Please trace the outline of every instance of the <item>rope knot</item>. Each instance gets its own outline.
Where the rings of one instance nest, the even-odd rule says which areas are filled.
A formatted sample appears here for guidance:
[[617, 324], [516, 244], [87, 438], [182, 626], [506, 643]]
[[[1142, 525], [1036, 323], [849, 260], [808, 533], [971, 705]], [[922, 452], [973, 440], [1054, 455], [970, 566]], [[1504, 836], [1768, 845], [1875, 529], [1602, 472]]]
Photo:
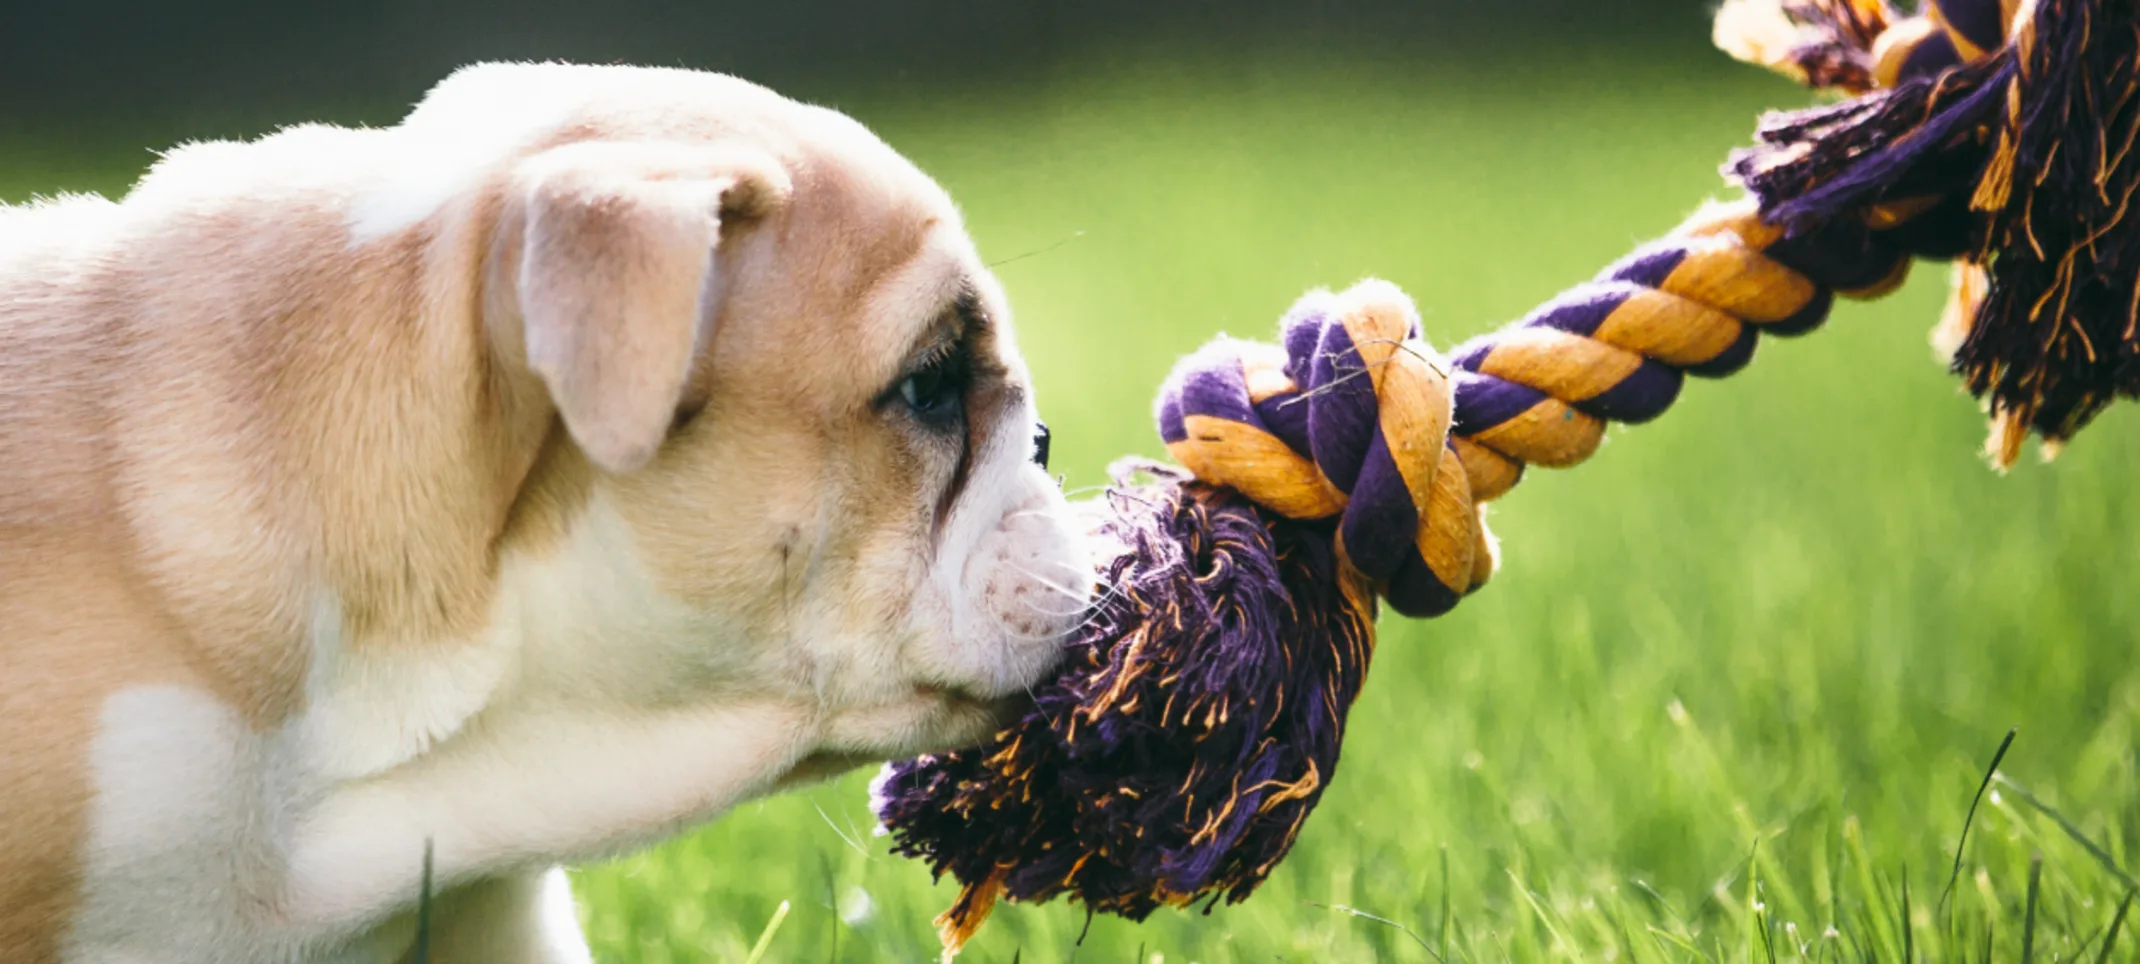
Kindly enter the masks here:
[[1281, 346], [1222, 338], [1182, 361], [1161, 391], [1157, 418], [1170, 454], [1202, 480], [1234, 488], [1265, 507], [1298, 521], [1332, 520], [1338, 554], [1350, 572], [1405, 615], [1428, 616], [1445, 612], [1492, 571], [1492, 549], [1451, 432], [1457, 372], [1423, 340], [1414, 304], [1393, 285], [1371, 279], [1341, 294], [1317, 291], [1298, 301], [1281, 323]]

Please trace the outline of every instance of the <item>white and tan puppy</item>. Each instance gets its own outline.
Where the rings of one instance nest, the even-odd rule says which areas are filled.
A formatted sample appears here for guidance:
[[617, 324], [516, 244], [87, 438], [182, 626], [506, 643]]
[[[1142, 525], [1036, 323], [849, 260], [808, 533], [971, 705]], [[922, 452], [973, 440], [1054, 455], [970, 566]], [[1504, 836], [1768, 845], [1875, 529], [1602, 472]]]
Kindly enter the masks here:
[[680, 70], [491, 64], [456, 73], [393, 129], [292, 128], [252, 143], [200, 143], [171, 152], [120, 202], [81, 196], [0, 210], [0, 961], [44, 962], [392, 962], [410, 954], [425, 840], [435, 841], [439, 890], [433, 961], [563, 962], [587, 959], [560, 864], [636, 848], [798, 780], [986, 735], [1011, 697], [1049, 671], [1091, 580], [1062, 496], [1033, 459], [1036, 413], [1002, 298], [941, 189], [855, 122], [730, 78]]

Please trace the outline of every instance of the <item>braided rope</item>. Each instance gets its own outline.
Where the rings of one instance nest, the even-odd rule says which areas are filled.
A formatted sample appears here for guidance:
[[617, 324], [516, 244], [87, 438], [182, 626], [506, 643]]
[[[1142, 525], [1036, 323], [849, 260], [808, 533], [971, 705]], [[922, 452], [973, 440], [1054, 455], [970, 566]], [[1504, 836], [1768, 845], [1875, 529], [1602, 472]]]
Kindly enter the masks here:
[[1156, 418], [1170, 454], [1200, 479], [1233, 488], [1265, 507], [1295, 520], [1334, 520], [1338, 556], [1360, 584], [1409, 617], [1439, 616], [1489, 579], [1499, 559], [1482, 507], [1514, 487], [1528, 463], [1566, 468], [1593, 454], [1609, 421], [1640, 423], [1660, 415], [1676, 398], [1686, 375], [1715, 379], [1744, 368], [1762, 334], [1795, 337], [1823, 323], [1836, 294], [1871, 299], [1895, 289], [1906, 276], [1923, 225], [1942, 205], [1936, 198], [1874, 208], [1862, 220], [1794, 238], [1759, 220], [1751, 201], [1707, 206], [1663, 239], [1641, 248], [1507, 327], [1456, 347], [1446, 361], [1424, 342], [1412, 303], [1391, 284], [1368, 280], [1341, 294], [1316, 291], [1297, 303], [1281, 324], [1282, 346], [1220, 338], [1180, 363], [1162, 388]]

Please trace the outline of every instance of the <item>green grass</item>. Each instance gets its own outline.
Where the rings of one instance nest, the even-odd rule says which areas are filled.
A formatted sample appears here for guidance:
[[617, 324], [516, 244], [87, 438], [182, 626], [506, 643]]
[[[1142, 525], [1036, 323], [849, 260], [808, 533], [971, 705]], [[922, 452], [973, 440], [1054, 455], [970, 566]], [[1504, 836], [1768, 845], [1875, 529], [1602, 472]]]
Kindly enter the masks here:
[[[1249, 903], [1130, 924], [1063, 906], [1001, 908], [964, 958], [975, 961], [1686, 961], [2015, 960], [2097, 960], [2140, 844], [2139, 678], [2140, 570], [2140, 422], [2114, 411], [2050, 467], [2027, 463], [2003, 479], [1983, 466], [1980, 415], [1932, 359], [1925, 338], [1944, 297], [1944, 271], [1928, 270], [1886, 302], [1842, 305], [1827, 329], [1799, 341], [1767, 340], [1750, 370], [1725, 382], [1695, 384], [1659, 423], [1622, 432], [1581, 468], [1535, 472], [1495, 513], [1507, 560], [1495, 583], [1446, 619], [1388, 622], [1339, 774], [1292, 856]], [[1061, 467], [1074, 487], [1095, 485], [1112, 457], [1160, 453], [1149, 424], [1149, 397], [1173, 360], [1219, 330], [1260, 337], [1303, 289], [1382, 275], [1413, 293], [1439, 346], [1500, 324], [1669, 226], [1719, 185], [1714, 169], [1763, 107], [1802, 102], [1798, 92], [1719, 61], [1557, 60], [1550, 69], [1377, 66], [1332, 55], [1318, 62], [1257, 59], [1158, 67], [1123, 58], [1001, 89], [879, 93], [841, 106], [857, 113], [951, 188], [1011, 293]], [[905, 961], [934, 955], [932, 917], [952, 895], [872, 836], [862, 774], [750, 806], [670, 846], [577, 873], [588, 930], [603, 961]], [[2020, 732], [1975, 817], [1951, 896], [1945, 892], [1966, 813], [2002, 736]], [[2102, 854], [2093, 855], [2023, 794], [2054, 808]], [[2109, 960], [2140, 954], [2140, 940], [2122, 932]], [[60, 185], [5, 179], [8, 197]]]

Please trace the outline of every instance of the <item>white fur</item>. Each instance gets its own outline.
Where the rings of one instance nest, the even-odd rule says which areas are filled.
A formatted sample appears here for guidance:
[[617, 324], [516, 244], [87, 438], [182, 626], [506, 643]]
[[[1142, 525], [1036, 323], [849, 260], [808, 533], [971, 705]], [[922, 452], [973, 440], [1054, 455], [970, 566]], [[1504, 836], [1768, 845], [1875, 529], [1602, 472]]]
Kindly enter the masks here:
[[492, 630], [475, 639], [447, 645], [372, 645], [363, 653], [348, 652], [341, 607], [330, 591], [317, 592], [308, 637], [312, 656], [308, 679], [308, 708], [300, 725], [303, 759], [309, 771], [325, 782], [351, 780], [379, 773], [416, 757], [453, 734], [488, 702], [516, 658], [517, 614], [508, 607], [499, 607]]
[[106, 699], [91, 757], [96, 790], [84, 879], [84, 897], [62, 955], [66, 961], [210, 962], [227, 948], [253, 942], [250, 921], [273, 900], [271, 870], [245, 848], [259, 826], [275, 824], [280, 815], [263, 808], [259, 792], [269, 775], [261, 745], [230, 710], [208, 693], [179, 687], [151, 686], [123, 690]]
[[573, 904], [569, 881], [562, 868], [553, 867], [540, 873], [511, 875], [469, 887], [443, 897], [429, 945], [435, 960], [450, 961], [482, 959], [527, 964], [592, 964]]
[[431, 219], [456, 201], [472, 196], [482, 180], [564, 120], [588, 98], [584, 89], [542, 83], [544, 72], [519, 70], [520, 65], [494, 65], [485, 69], [460, 71], [438, 84], [425, 104], [387, 134], [406, 142], [385, 153], [373, 187], [351, 199], [347, 217], [352, 246], [400, 233]]

